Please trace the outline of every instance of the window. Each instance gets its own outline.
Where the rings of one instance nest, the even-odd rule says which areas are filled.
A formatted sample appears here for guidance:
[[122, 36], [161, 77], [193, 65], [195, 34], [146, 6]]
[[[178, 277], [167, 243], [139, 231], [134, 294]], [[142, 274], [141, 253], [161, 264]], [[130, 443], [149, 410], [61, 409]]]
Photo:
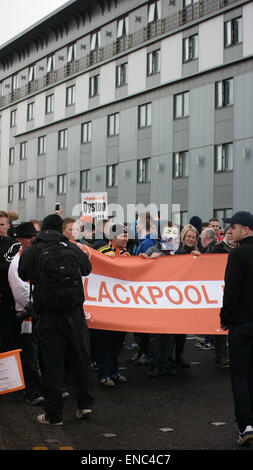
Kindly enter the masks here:
[[127, 63], [123, 63], [125, 64], [118, 65], [116, 68], [116, 87], [119, 87], [127, 84]]
[[184, 39], [183, 40], [183, 62], [187, 62], [198, 58], [198, 34], [191, 36]]
[[66, 194], [66, 174], [62, 174], [57, 176], [57, 195]]
[[66, 149], [67, 147], [67, 129], [63, 129], [58, 132], [58, 150]]
[[15, 109], [16, 110], [12, 110], [10, 113], [10, 127], [15, 127], [17, 123], [17, 110]]
[[12, 203], [13, 201], [13, 185], [9, 185], [8, 188], [8, 203]]
[[225, 22], [224, 29], [224, 43], [225, 47], [227, 47], [241, 43], [243, 39], [242, 34], [242, 17], [237, 17], [239, 18], [233, 18], [232, 20]]
[[15, 152], [15, 148], [13, 147], [9, 149], [9, 165], [13, 165], [14, 163]]
[[55, 68], [55, 55], [52, 55], [47, 58], [47, 73], [48, 73], [52, 72]]
[[27, 158], [27, 149], [28, 149], [27, 145], [27, 141], [25, 141], [20, 143], [20, 160], [26, 160]]
[[106, 186], [109, 187], [116, 187], [118, 184], [118, 164], [114, 164], [112, 165], [108, 165], [106, 169]]
[[125, 17], [118, 20], [117, 31], [117, 39], [118, 39], [129, 34], [129, 18], [127, 17]]
[[137, 183], [145, 183], [150, 181], [150, 158], [143, 158], [145, 159], [141, 159], [137, 160]]
[[66, 88], [66, 106], [70, 106], [74, 104], [75, 102], [75, 85], [73, 85]]
[[140, 105], [138, 108], [138, 127], [140, 128], [144, 127], [151, 126], [151, 103], [146, 103], [148, 104]]
[[91, 77], [90, 76], [89, 83], [89, 96], [92, 97], [97, 96], [99, 93], [99, 74]]
[[80, 191], [86, 191], [90, 190], [90, 170], [84, 170], [80, 172]]
[[45, 107], [45, 113], [48, 114], [53, 112], [54, 110], [54, 95], [52, 94], [46, 96]]
[[224, 107], [228, 106], [233, 105], [233, 79], [231, 78], [229, 79], [225, 79], [221, 81], [216, 82], [215, 85], [215, 107], [218, 108]]
[[41, 155], [45, 155], [46, 153], [46, 136], [42, 136], [38, 138], [38, 153], [39, 157]]
[[93, 51], [101, 47], [101, 40], [100, 31], [96, 31], [91, 34], [90, 41], [90, 51]]
[[30, 82], [34, 81], [35, 77], [35, 66], [33, 65], [29, 67], [28, 76], [28, 82]]
[[189, 91], [187, 91], [182, 93], [174, 95], [174, 119], [184, 118], [185, 117], [189, 116]]
[[91, 142], [91, 120], [90, 122], [84, 123], [81, 126], [81, 144]]
[[158, 0], [153, 2], [148, 5], [148, 23], [150, 23], [161, 19], [161, 0]]
[[152, 75], [160, 72], [160, 50], [156, 50], [149, 53], [148, 52], [147, 59], [147, 76]]
[[173, 154], [173, 178], [189, 177], [188, 176], [188, 152], [184, 151], [182, 152], [177, 152]]
[[232, 215], [232, 208], [226, 208], [222, 209], [215, 209], [214, 212], [214, 217], [218, 219], [219, 221], [219, 225], [224, 227], [226, 225], [223, 221], [223, 218], [230, 218]]
[[37, 196], [38, 198], [45, 197], [45, 178], [41, 178], [37, 180]]
[[19, 183], [19, 200], [25, 200], [26, 198], [26, 182], [23, 182]]
[[119, 133], [119, 113], [115, 113], [108, 116], [108, 136], [118, 135]]
[[76, 56], [76, 44], [72, 43], [74, 44], [72, 44], [68, 46], [67, 55], [67, 63], [69, 63], [75, 60]]
[[215, 148], [215, 172], [222, 172], [229, 171], [233, 170], [233, 144], [231, 143], [225, 143], [227, 144], [216, 145]]
[[34, 103], [32, 102], [33, 103], [28, 103], [27, 108], [27, 121], [30, 121], [34, 119]]
[[11, 90], [14, 91], [18, 89], [18, 76], [19, 75], [15, 74], [13, 76], [12, 74]]

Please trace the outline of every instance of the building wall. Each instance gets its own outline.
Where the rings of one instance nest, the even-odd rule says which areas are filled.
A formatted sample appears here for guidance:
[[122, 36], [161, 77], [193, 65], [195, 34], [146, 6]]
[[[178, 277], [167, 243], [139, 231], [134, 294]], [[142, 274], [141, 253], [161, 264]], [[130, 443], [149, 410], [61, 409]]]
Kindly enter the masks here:
[[[56, 200], [60, 202], [66, 215], [71, 215], [72, 209], [80, 200], [80, 171], [90, 169], [91, 177], [90, 191], [108, 191], [109, 202], [121, 204], [126, 211], [127, 204], [142, 203], [146, 205], [151, 204], [180, 204], [182, 212], [188, 212], [188, 216], [199, 215], [204, 219], [209, 218], [216, 209], [251, 209], [252, 193], [251, 179], [253, 170], [253, 131], [252, 127], [253, 91], [252, 33], [253, 3], [236, 2], [221, 12], [203, 17], [175, 30], [169, 34], [162, 34], [142, 43], [137, 47], [123, 51], [116, 57], [103, 60], [84, 71], [65, 77], [60, 81], [1, 109], [1, 137], [0, 196], [2, 209], [17, 210], [22, 220], [33, 217], [41, 218], [53, 209]], [[124, 0], [118, 2], [118, 9], [105, 10], [103, 17], [98, 8], [93, 11], [91, 22], [79, 31], [74, 23], [69, 29], [68, 37], [63, 36], [57, 42], [52, 34], [42, 57], [32, 50], [29, 57], [20, 62], [14, 61], [7, 71], [0, 71], [0, 78], [4, 86], [10, 84], [12, 74], [19, 70], [19, 79], [28, 74], [28, 65], [36, 60], [38, 77], [45, 75], [46, 55], [56, 50], [56, 68], [62, 68], [67, 56], [67, 44], [75, 39], [77, 47], [77, 58], [83, 59], [84, 51], [88, 51], [91, 31], [101, 27], [101, 43], [108, 49], [117, 30], [117, 19], [123, 14], [129, 14], [129, 29], [133, 34], [147, 24], [147, 4], [143, 1], [128, 2]], [[232, 142], [234, 149], [234, 171], [214, 173], [214, 145]], [[243, 16], [243, 43], [224, 50], [224, 22], [238, 16]], [[233, 106], [215, 109], [215, 82], [233, 77], [234, 97]], [[173, 179], [173, 152], [188, 151], [189, 177]], [[199, 43], [198, 59], [183, 63], [183, 39], [198, 33]], [[189, 91], [190, 101], [189, 116], [174, 120], [174, 95]], [[151, 102], [152, 125], [138, 129], [138, 106]], [[150, 157], [150, 182], [137, 183], [137, 160]], [[147, 77], [147, 54], [160, 48], [160, 70], [154, 75]], [[118, 185], [114, 188], [106, 188], [106, 165], [118, 164]], [[117, 65], [127, 62], [127, 84], [117, 89], [115, 81]], [[108, 114], [119, 113], [119, 135], [108, 137]], [[81, 124], [88, 121], [92, 123], [92, 141], [81, 145]], [[98, 73], [100, 77], [98, 96], [91, 98], [89, 94], [89, 80]], [[57, 175], [67, 174], [67, 195], [57, 195]], [[58, 150], [58, 132], [66, 127], [68, 134], [68, 149]], [[75, 104], [66, 107], [66, 88], [75, 85]], [[54, 93], [54, 113], [45, 114], [45, 97]], [[161, 5], [162, 16], [176, 14], [176, 8], [162, 0]], [[28, 160], [19, 161], [20, 143], [28, 140]], [[38, 156], [38, 138], [46, 134], [46, 155]], [[45, 178], [45, 197], [37, 198], [37, 178]], [[27, 199], [19, 201], [19, 182], [27, 181]], [[34, 119], [27, 123], [27, 105], [34, 101]], [[17, 122], [15, 128], [10, 128], [10, 111], [17, 109]], [[9, 149], [15, 147], [15, 165], [9, 165]], [[13, 185], [13, 201], [8, 203], [8, 185]]]

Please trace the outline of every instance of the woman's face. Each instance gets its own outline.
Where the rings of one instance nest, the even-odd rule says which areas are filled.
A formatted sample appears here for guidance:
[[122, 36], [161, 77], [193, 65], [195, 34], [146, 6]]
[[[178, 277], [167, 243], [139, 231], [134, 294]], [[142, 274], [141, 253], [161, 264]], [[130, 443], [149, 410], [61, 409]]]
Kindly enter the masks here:
[[185, 236], [184, 240], [184, 244], [189, 247], [195, 246], [196, 242], [196, 236], [195, 232], [191, 231], [193, 230], [188, 230], [188, 231]]

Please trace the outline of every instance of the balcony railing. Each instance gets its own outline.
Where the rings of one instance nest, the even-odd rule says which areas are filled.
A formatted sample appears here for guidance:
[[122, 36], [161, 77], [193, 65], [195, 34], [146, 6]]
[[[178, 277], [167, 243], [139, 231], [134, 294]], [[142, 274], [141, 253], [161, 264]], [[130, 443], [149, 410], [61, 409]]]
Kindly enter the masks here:
[[15, 90], [5, 95], [0, 97], [0, 108], [8, 105], [46, 87], [57, 83], [68, 77], [84, 71], [90, 67], [101, 62], [114, 57], [118, 54], [140, 45], [152, 39], [171, 32], [181, 26], [219, 10], [229, 5], [237, 2], [239, 0], [201, 0], [167, 17], [149, 24], [138, 31], [122, 37], [102, 48], [97, 49], [91, 52], [79, 59], [71, 62], [61, 68], [48, 73], [42, 77], [35, 80], [22, 87]]

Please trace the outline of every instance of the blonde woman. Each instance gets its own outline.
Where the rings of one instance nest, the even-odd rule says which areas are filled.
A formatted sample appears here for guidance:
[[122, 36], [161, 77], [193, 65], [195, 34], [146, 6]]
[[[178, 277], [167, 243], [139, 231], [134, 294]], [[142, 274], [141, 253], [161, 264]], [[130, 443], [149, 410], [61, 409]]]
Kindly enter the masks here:
[[[180, 254], [184, 254], [201, 255], [197, 247], [198, 240], [199, 236], [197, 229], [191, 224], [186, 224], [181, 231], [180, 240], [180, 245], [178, 249], [175, 253], [175, 255]], [[177, 365], [186, 368], [190, 367], [188, 362], [184, 361], [183, 356], [183, 352], [185, 344], [186, 336], [185, 334], [175, 334], [175, 361]]]

